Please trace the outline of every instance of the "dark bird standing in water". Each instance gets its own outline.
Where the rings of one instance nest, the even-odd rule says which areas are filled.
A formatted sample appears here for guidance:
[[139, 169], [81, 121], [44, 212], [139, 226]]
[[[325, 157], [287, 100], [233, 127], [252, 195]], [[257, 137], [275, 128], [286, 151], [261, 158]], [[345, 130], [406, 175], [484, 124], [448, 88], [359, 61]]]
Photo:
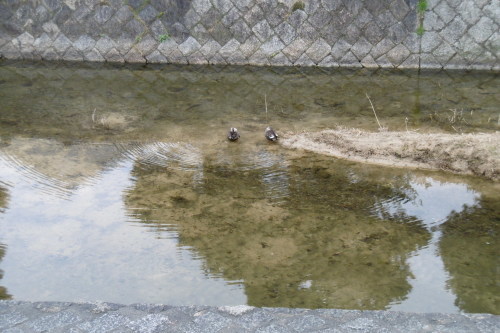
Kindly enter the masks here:
[[240, 137], [240, 135], [237, 129], [232, 127], [229, 132], [228, 135], [228, 140], [233, 141], [235, 141], [239, 139]]
[[272, 141], [276, 141], [278, 139], [278, 135], [276, 133], [271, 127], [267, 127], [265, 131], [265, 136], [268, 140]]
[[[278, 138], [278, 136], [274, 130], [269, 126], [265, 129], [265, 136], [268, 140], [272, 141], [276, 141]], [[264, 97], [265, 101], [266, 120], [267, 123], [268, 121], [268, 116], [267, 102], [267, 98], [266, 93]]]

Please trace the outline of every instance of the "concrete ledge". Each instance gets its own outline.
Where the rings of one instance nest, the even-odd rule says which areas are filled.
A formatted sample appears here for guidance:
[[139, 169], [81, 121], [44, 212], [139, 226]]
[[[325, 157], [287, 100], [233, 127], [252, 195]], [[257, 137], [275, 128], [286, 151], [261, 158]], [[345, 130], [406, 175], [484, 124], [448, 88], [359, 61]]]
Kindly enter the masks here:
[[179, 306], [135, 304], [129, 306], [102, 302], [90, 303], [38, 302], [0, 301], [0, 331], [5, 332], [406, 332], [498, 332], [500, 328], [500, 316], [485, 314], [447, 314], [427, 313], [421, 314], [384, 311], [369, 311], [322, 309], [316, 310], [276, 308], [256, 308], [244, 305], [220, 307], [196, 306]]

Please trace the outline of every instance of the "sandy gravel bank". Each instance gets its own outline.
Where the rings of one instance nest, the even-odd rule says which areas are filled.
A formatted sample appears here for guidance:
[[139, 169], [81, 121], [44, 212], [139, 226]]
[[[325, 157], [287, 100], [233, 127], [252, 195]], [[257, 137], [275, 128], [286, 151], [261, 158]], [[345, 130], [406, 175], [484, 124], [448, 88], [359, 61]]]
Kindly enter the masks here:
[[329, 155], [354, 161], [399, 167], [405, 167], [427, 169], [439, 169], [461, 174], [474, 174], [498, 181], [500, 177], [500, 133], [457, 134], [439, 133], [395, 132], [368, 132], [356, 129], [349, 129], [339, 128], [317, 132], [307, 132], [295, 134], [284, 134], [281, 143], [284, 147], [301, 149]]

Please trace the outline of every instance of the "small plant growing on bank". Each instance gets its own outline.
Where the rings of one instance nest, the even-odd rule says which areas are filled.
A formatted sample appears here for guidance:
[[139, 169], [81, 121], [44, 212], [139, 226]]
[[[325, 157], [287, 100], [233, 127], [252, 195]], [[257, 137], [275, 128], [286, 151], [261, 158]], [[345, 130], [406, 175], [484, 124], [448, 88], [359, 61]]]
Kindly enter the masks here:
[[425, 34], [425, 30], [423, 26], [424, 25], [419, 25], [419, 26], [416, 31], [417, 35], [419, 36], [423, 36], [424, 32]]
[[417, 11], [420, 13], [418, 14], [422, 14], [427, 10], [428, 6], [427, 0], [419, 0], [417, 4]]
[[428, 7], [428, 5], [427, 0], [419, 0], [417, 4], [417, 8], [416, 9], [418, 14], [419, 20], [419, 25], [417, 29], [416, 30], [417, 35], [421, 37], [424, 34], [425, 30], [423, 26], [424, 14]]
[[158, 39], [160, 43], [162, 43], [166, 41], [170, 38], [170, 36], [167, 32], [166, 34], [163, 34], [159, 35]]
[[305, 3], [302, 1], [298, 1], [294, 3], [292, 8], [292, 12], [296, 11], [297, 10], [304, 10], [305, 6]]

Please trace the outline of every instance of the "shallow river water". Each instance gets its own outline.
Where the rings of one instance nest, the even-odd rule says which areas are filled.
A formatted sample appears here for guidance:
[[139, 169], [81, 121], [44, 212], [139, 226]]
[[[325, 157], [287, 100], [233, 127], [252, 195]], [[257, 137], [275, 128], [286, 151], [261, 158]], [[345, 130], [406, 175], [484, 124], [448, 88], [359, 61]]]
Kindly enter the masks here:
[[[392, 130], [447, 131], [460, 133], [499, 130], [499, 76], [490, 73], [386, 71], [174, 66], [150, 67], [2, 62], [0, 70], [0, 298], [26, 300], [140, 302], [182, 305], [198, 304], [361, 309], [385, 309], [421, 312], [482, 312], [500, 314], [499, 274], [500, 185], [482, 179], [437, 172], [399, 169], [359, 164], [301, 151], [289, 150], [267, 142], [262, 133], [269, 122], [280, 133], [345, 126], [376, 130], [377, 124], [365, 93], [369, 94], [381, 122]], [[242, 138], [233, 144], [224, 139], [231, 126], [239, 128]]]

